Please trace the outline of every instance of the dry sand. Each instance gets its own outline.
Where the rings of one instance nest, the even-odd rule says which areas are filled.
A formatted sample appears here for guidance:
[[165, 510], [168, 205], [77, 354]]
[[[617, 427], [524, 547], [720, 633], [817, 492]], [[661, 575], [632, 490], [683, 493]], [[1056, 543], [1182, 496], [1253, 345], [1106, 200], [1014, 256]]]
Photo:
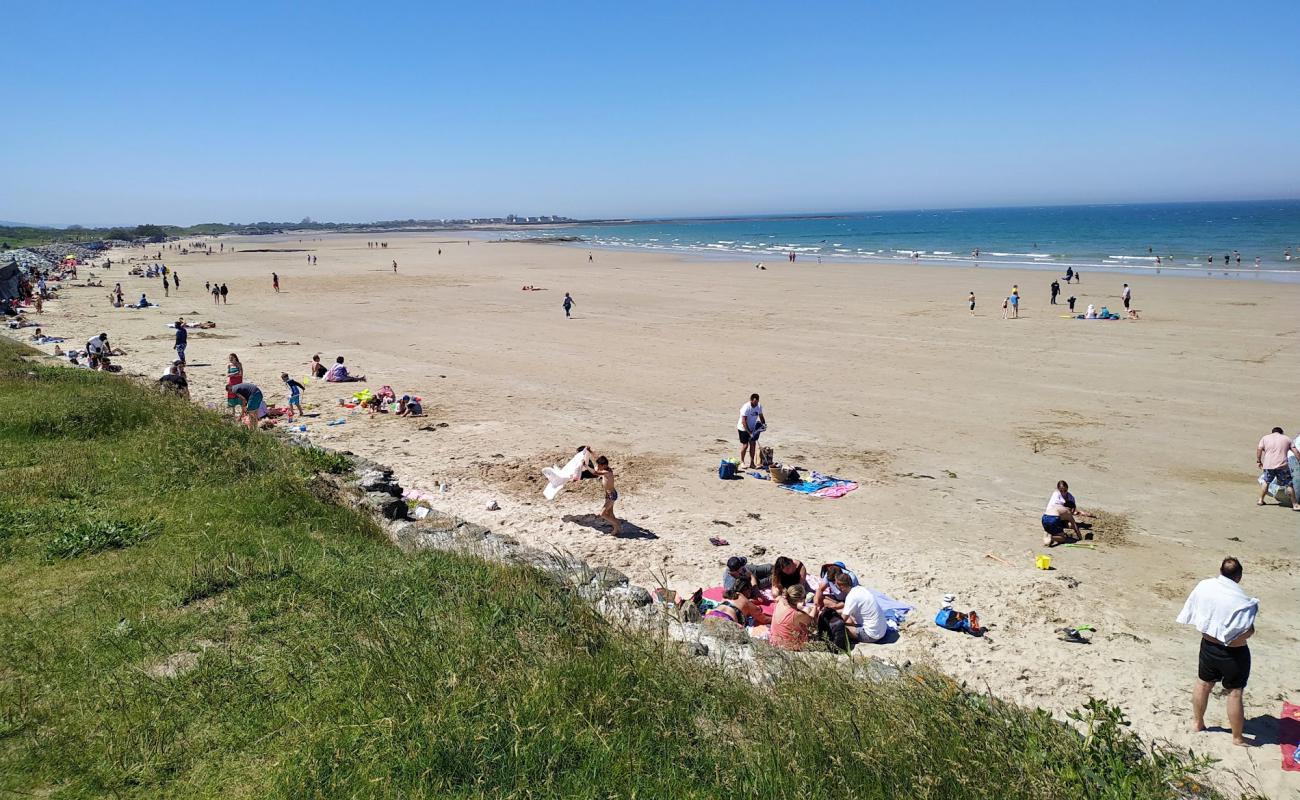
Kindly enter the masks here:
[[[1046, 301], [1050, 273], [899, 265], [690, 263], [665, 255], [598, 251], [592, 264], [580, 248], [408, 234], [386, 236], [387, 250], [368, 250], [365, 236], [226, 238], [225, 247], [309, 250], [320, 262], [308, 267], [305, 252], [167, 256], [183, 287], [164, 300], [159, 281], [125, 277], [121, 266], [97, 271], [109, 286], [121, 279], [129, 301], [146, 289], [161, 309], [112, 310], [99, 289], [68, 289], [40, 321], [76, 346], [101, 329], [131, 355], [118, 361], [130, 372], [160, 374], [171, 359], [171, 319], [215, 320], [218, 328], [190, 334], [190, 375], [195, 399], [224, 406], [224, 356], [239, 352], [248, 378], [282, 400], [281, 370], [303, 378], [311, 354], [344, 354], [355, 372], [425, 398], [426, 420], [341, 413], [336, 401], [358, 387], [312, 382], [306, 391], [311, 439], [391, 463], [404, 484], [427, 489], [450, 481], [442, 508], [524, 539], [623, 569], [644, 585], [663, 575], [679, 590], [718, 583], [727, 555], [795, 556], [810, 565], [843, 558], [869, 584], [918, 606], [900, 640], [875, 651], [884, 659], [923, 660], [998, 695], [1061, 713], [1094, 694], [1122, 704], [1141, 733], [1223, 759], [1220, 781], [1240, 780], [1278, 797], [1298, 789], [1300, 775], [1280, 772], [1275, 720], [1284, 698], [1300, 699], [1300, 645], [1291, 620], [1300, 604], [1300, 513], [1256, 505], [1254, 443], [1275, 424], [1294, 432], [1300, 286], [1154, 276], [1090, 275], [1063, 295], [1118, 309], [1123, 280], [1132, 283], [1142, 322], [1073, 322]], [[1226, 733], [1187, 734], [1198, 636], [1173, 621], [1188, 591], [1230, 552], [1246, 564], [1245, 588], [1263, 601], [1246, 708], [1264, 747], [1235, 749]], [[758, 480], [718, 481], [718, 459], [737, 454], [736, 412], [752, 391], [761, 392], [778, 458], [862, 482], [859, 490], [838, 501], [800, 497]], [[612, 457], [630, 535], [615, 539], [592, 522], [601, 500], [593, 481], [545, 503], [539, 469], [562, 461], [581, 443]], [[1068, 480], [1082, 507], [1105, 513], [1093, 550], [1056, 548], [1052, 572], [1033, 568], [1042, 535], [1038, 519], [1058, 477]], [[981, 640], [938, 629], [930, 622], [945, 592], [978, 611], [992, 630]], [[1058, 642], [1054, 629], [1084, 622], [1099, 628], [1091, 646]], [[1020, 320], [1002, 321], [999, 302], [1014, 282], [1023, 290]], [[228, 282], [230, 305], [214, 308], [203, 281]], [[1206, 721], [1226, 725], [1223, 699], [1214, 698]], [[560, 307], [565, 290], [578, 301], [570, 321]], [[973, 288], [980, 303], [970, 318], [965, 297]], [[283, 292], [271, 289], [271, 271], [279, 272]]]

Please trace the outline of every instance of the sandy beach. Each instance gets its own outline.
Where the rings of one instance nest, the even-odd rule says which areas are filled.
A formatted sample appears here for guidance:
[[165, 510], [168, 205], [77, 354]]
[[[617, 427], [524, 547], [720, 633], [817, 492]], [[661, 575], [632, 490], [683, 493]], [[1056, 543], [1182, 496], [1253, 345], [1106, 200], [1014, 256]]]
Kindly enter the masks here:
[[[173, 358], [171, 320], [213, 320], [218, 327], [189, 334], [189, 374], [194, 400], [224, 407], [224, 362], [231, 351], [277, 405], [287, 395], [278, 375], [306, 378], [311, 355], [344, 356], [355, 373], [425, 399], [425, 419], [346, 412], [337, 401], [362, 387], [310, 381], [304, 397], [311, 440], [389, 463], [405, 484], [429, 490], [448, 482], [438, 507], [517, 537], [622, 569], [639, 583], [687, 590], [717, 584], [730, 554], [765, 562], [787, 554], [810, 565], [844, 559], [868, 584], [917, 607], [898, 641], [875, 651], [882, 659], [923, 661], [1003, 697], [1063, 714], [1092, 694], [1122, 704], [1140, 733], [1221, 759], [1219, 777], [1281, 797], [1300, 790], [1300, 774], [1280, 772], [1275, 720], [1283, 699], [1300, 697], [1299, 639], [1288, 619], [1300, 605], [1300, 515], [1279, 506], [1256, 507], [1255, 444], [1274, 424], [1296, 434], [1295, 396], [1300, 286], [1165, 276], [1088, 275], [1061, 295], [1119, 310], [1121, 283], [1130, 282], [1141, 322], [1075, 321], [1047, 302], [1052, 273], [951, 267], [796, 263], [692, 262], [665, 255], [580, 248], [464, 239], [451, 234], [393, 234], [378, 251], [361, 235], [224, 237], [225, 254], [163, 254], [182, 282], [166, 299], [159, 281], [126, 276], [124, 266], [93, 270], [106, 288], [65, 288], [38, 322], [76, 348], [101, 329], [130, 354], [117, 360], [128, 373], [160, 375]], [[1230, 553], [1243, 560], [1246, 591], [1262, 600], [1246, 716], [1262, 747], [1235, 748], [1226, 732], [1188, 733], [1198, 635], [1173, 621], [1188, 592]], [[737, 455], [736, 412], [751, 392], [760, 392], [778, 460], [857, 481], [861, 488], [840, 499], [805, 498], [752, 478], [719, 481], [718, 459]], [[618, 478], [625, 535], [615, 539], [595, 518], [602, 500], [594, 481], [544, 501], [540, 469], [563, 461], [582, 443], [610, 457]], [[1057, 479], [1067, 479], [1082, 508], [1099, 513], [1094, 549], [1055, 547], [1050, 572], [1034, 568], [1042, 547], [1039, 518]], [[980, 639], [939, 629], [930, 620], [948, 592], [991, 629]], [[157, 309], [112, 309], [105, 295], [120, 280], [129, 302], [146, 290]], [[1091, 645], [1061, 642], [1057, 627], [1096, 625]], [[1020, 320], [1003, 320], [999, 305], [1014, 283], [1021, 289]], [[204, 281], [227, 283], [229, 305], [214, 306]], [[1224, 703], [1215, 693], [1206, 722], [1225, 726]], [[560, 306], [566, 290], [577, 302], [570, 320]], [[971, 289], [979, 302], [973, 318], [965, 303]], [[114, 262], [146, 251], [114, 250]]]

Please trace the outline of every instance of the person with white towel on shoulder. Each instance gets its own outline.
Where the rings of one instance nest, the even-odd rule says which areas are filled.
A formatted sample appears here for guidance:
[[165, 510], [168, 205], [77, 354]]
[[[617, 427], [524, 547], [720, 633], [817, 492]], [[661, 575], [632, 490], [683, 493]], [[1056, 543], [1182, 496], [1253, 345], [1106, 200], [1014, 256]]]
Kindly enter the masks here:
[[1214, 684], [1221, 682], [1227, 694], [1227, 712], [1234, 744], [1242, 747], [1250, 744], [1243, 738], [1244, 720], [1244, 691], [1251, 671], [1251, 656], [1247, 641], [1254, 633], [1259, 600], [1247, 595], [1240, 585], [1244, 569], [1237, 558], [1229, 556], [1222, 560], [1219, 576], [1201, 581], [1191, 593], [1177, 619], [1178, 623], [1194, 626], [1201, 634], [1197, 680], [1193, 688], [1193, 733], [1206, 730], [1204, 716]]

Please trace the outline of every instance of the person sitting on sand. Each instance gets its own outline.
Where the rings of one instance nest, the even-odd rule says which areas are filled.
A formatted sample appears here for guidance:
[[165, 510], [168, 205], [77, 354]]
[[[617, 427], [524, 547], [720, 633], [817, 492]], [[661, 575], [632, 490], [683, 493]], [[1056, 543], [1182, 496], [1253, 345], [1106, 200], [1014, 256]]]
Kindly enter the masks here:
[[318, 379], [324, 378], [329, 370], [321, 363], [320, 357], [318, 354], [312, 356], [312, 363], [310, 369], [312, 377]]
[[620, 536], [622, 527], [614, 511], [614, 505], [619, 496], [615, 483], [614, 473], [606, 456], [600, 456], [596, 462], [597, 468], [595, 475], [601, 480], [605, 495], [604, 502], [600, 516], [611, 523], [613, 536]]
[[187, 399], [189, 398], [188, 382], [182, 371], [182, 366], [178, 359], [169, 367], [167, 373], [160, 377], [158, 382], [161, 389], [173, 392]]
[[803, 605], [804, 593], [804, 586], [791, 586], [778, 596], [772, 617], [769, 641], [772, 645], [794, 651], [802, 650], [808, 641], [814, 629], [814, 621]]
[[871, 590], [864, 586], [853, 586], [851, 578], [846, 574], [842, 573], [836, 577], [836, 585], [844, 594], [844, 603], [840, 613], [846, 625], [845, 629], [850, 641], [857, 643], [875, 643], [885, 638], [889, 631], [883, 611]]
[[723, 577], [723, 589], [729, 588], [736, 583], [742, 581], [752, 582], [758, 589], [767, 589], [771, 584], [773, 564], [750, 564], [745, 556], [733, 556], [728, 559]]
[[750, 623], [757, 625], [767, 624], [772, 620], [751, 597], [754, 587], [747, 578], [736, 582], [730, 587], [724, 589], [723, 600], [707, 613], [706, 617], [725, 619], [743, 627]]
[[30, 338], [32, 341], [36, 341], [38, 342], [44, 338], [41, 327], [37, 327], [35, 331]]
[[1089, 304], [1084, 315], [1084, 319], [1093, 320], [1097, 319], [1098, 317], [1094, 304]]
[[843, 606], [844, 594], [839, 588], [835, 581], [840, 574], [848, 575], [850, 579], [850, 586], [857, 586], [860, 582], [855, 573], [849, 570], [843, 561], [838, 561], [822, 565], [819, 573], [820, 577], [814, 597], [814, 606], [818, 613], [824, 608], [839, 609]]
[[251, 430], [255, 430], [258, 422], [267, 415], [267, 411], [261, 390], [256, 384], [244, 382], [231, 387], [230, 391], [238, 400], [240, 407], [241, 421]]
[[326, 382], [366, 382], [366, 376], [353, 376], [349, 374], [347, 368], [344, 364], [344, 356], [338, 356], [333, 367], [330, 368], [325, 377]]
[[1077, 521], [1078, 517], [1088, 517], [1092, 515], [1079, 510], [1075, 498], [1069, 491], [1068, 482], [1061, 480], [1056, 483], [1056, 489], [1049, 500], [1041, 521], [1045, 534], [1043, 544], [1050, 547], [1066, 542], [1070, 538], [1066, 532], [1067, 524], [1073, 531], [1075, 540], [1084, 538]]
[[423, 413], [422, 406], [418, 399], [404, 394], [399, 400], [399, 408], [396, 415], [406, 417], [413, 417], [422, 416]]
[[779, 595], [789, 588], [795, 586], [806, 588], [805, 582], [807, 577], [806, 568], [802, 562], [785, 556], [779, 556], [775, 561], [771, 575], [771, 588], [774, 595]]

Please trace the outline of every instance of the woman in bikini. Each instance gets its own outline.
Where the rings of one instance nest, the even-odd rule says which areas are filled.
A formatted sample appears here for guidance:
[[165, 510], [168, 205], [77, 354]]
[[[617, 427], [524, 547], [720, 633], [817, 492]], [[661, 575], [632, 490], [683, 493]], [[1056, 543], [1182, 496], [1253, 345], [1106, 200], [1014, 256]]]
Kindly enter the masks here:
[[743, 627], [751, 617], [756, 625], [766, 625], [772, 620], [760, 607], [749, 598], [752, 585], [747, 578], [735, 582], [732, 587], [724, 591], [722, 600], [704, 616], [713, 618], [725, 619]]
[[621, 532], [621, 524], [614, 512], [614, 503], [620, 498], [615, 484], [614, 473], [606, 456], [600, 456], [596, 461], [597, 469], [594, 476], [600, 478], [605, 494], [604, 504], [599, 516], [611, 523], [613, 536], [619, 536]]

